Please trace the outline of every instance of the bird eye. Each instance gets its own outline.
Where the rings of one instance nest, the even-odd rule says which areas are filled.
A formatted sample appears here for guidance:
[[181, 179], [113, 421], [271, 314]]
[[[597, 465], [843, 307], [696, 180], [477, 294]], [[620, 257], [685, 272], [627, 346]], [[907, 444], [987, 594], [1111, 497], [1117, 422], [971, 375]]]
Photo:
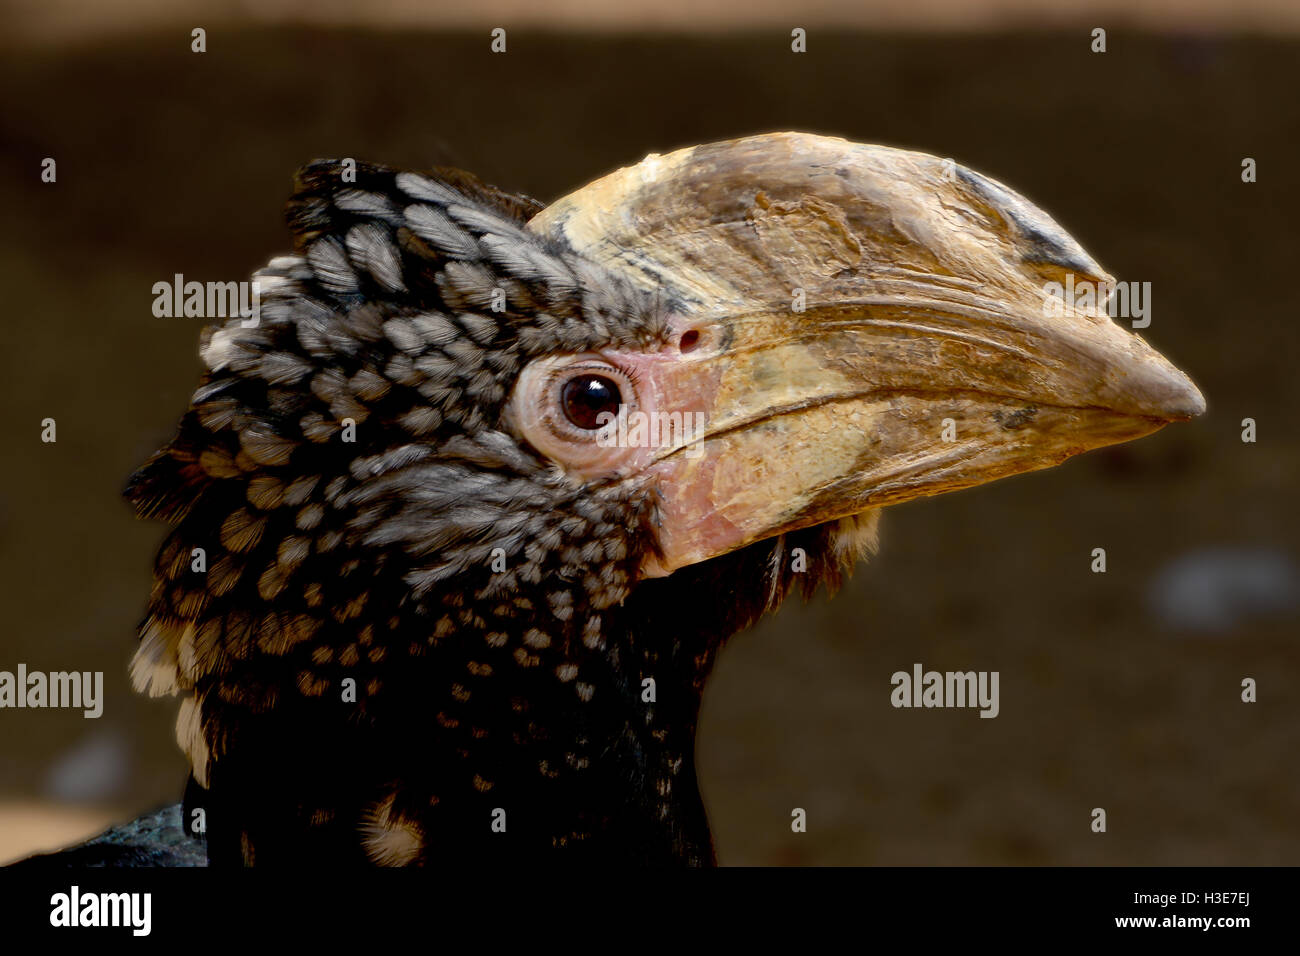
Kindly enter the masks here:
[[655, 452], [644, 443], [634, 444], [631, 439], [642, 434], [639, 414], [645, 403], [644, 391], [634, 366], [629, 368], [602, 355], [589, 353], [538, 358], [521, 371], [503, 415], [503, 425], [537, 452], [575, 477], [584, 480], [624, 473]]
[[587, 373], [576, 376], [565, 383], [561, 391], [561, 406], [568, 421], [579, 429], [596, 430], [609, 422], [609, 418], [600, 418], [601, 414], [607, 412], [614, 416], [618, 415], [622, 397], [619, 387], [614, 381], [605, 376]]

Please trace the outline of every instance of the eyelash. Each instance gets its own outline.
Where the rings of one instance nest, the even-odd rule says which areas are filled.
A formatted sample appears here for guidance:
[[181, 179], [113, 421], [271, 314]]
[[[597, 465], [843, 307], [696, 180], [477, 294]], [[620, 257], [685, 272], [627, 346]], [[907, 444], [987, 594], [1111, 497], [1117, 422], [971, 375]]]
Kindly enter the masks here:
[[569, 377], [570, 374], [576, 371], [587, 370], [595, 372], [599, 372], [612, 370], [618, 375], [629, 381], [635, 387], [639, 387], [641, 383], [641, 373], [638, 369], [631, 367], [625, 367], [612, 361], [606, 360], [600, 361], [590, 360], [563, 367], [552, 374], [551, 383], [552, 387], [557, 379]]

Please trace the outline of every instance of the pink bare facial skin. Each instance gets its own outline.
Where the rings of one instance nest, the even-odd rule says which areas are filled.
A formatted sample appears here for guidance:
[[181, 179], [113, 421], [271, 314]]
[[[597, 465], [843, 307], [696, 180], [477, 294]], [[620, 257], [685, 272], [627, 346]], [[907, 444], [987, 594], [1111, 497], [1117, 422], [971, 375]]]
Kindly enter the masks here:
[[[522, 372], [505, 411], [508, 426], [572, 478], [580, 481], [648, 479], [656, 486], [661, 503], [660, 545], [670, 544], [676, 526], [694, 525], [693, 536], [715, 543], [720, 554], [738, 541], [737, 529], [711, 509], [709, 472], [717, 464], [688, 456], [689, 446], [704, 442], [709, 415], [716, 401], [722, 371], [716, 361], [721, 351], [717, 331], [679, 315], [669, 316], [669, 335], [658, 351], [611, 350], [545, 359], [533, 363]], [[580, 373], [606, 376], [621, 386], [621, 433], [628, 436], [636, 414], [644, 421], [696, 422], [703, 416], [705, 435], [686, 429], [661, 429], [656, 443], [619, 443], [617, 430], [602, 444], [598, 432], [578, 430], [567, 421], [559, 399], [564, 382]], [[671, 572], [652, 558], [642, 570], [647, 577], [664, 576]], [[690, 481], [675, 481], [687, 460], [694, 464]]]
[[[522, 372], [504, 414], [508, 425], [570, 476], [582, 481], [630, 478], [645, 471], [650, 465], [684, 449], [681, 432], [664, 433], [658, 443], [615, 444], [619, 433], [628, 434], [631, 417], [637, 414], [646, 419], [677, 414], [680, 420], [702, 413], [707, 417], [715, 399], [720, 376], [712, 361], [717, 351], [709, 347], [708, 334], [677, 316], [669, 338], [657, 352], [614, 350], [548, 358], [534, 362]], [[594, 374], [611, 379], [620, 386], [622, 429], [582, 430], [568, 422], [560, 403], [563, 383], [579, 374]]]

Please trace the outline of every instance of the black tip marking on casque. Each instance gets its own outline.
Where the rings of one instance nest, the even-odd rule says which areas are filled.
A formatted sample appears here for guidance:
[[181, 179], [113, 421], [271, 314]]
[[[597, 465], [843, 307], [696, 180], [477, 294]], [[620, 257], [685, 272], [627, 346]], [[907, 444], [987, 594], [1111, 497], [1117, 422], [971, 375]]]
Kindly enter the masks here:
[[1021, 195], [978, 173], [959, 165], [956, 170], [959, 178], [974, 191], [979, 198], [986, 202], [1016, 230], [1024, 244], [1022, 255], [1023, 261], [1054, 264], [1073, 272], [1089, 275], [1104, 275], [1103, 270], [1080, 246], [1074, 239], [1043, 211]]
[[999, 410], [994, 411], [992, 417], [1004, 430], [1013, 431], [1032, 423], [1039, 410], [1036, 406], [1029, 406], [1012, 412], [1006, 412]]

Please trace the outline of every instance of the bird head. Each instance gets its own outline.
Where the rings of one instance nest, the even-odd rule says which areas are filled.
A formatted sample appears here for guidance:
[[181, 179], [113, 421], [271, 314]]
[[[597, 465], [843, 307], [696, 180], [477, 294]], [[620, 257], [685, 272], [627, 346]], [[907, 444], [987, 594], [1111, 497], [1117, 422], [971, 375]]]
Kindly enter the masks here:
[[[514, 417], [523, 435], [583, 474], [643, 476], [664, 490], [658, 537], [662, 558], [648, 569], [665, 573], [785, 532], [1051, 465], [1091, 448], [1135, 438], [1203, 411], [1203, 399], [1185, 375], [1105, 313], [1105, 296], [1090, 309], [1063, 305], [1052, 284], [1113, 289], [1116, 283], [1047, 215], [1006, 188], [947, 159], [795, 133], [690, 148], [620, 170], [551, 205], [531, 225], [662, 297], [669, 326], [664, 348], [547, 359], [526, 370], [516, 386]], [[598, 373], [603, 362], [619, 370], [633, 407], [671, 422], [673, 414], [700, 427], [678, 431], [652, 449], [597, 456], [544, 434], [557, 413], [549, 382]]]
[[[300, 172], [288, 214], [296, 249], [258, 273], [262, 306], [256, 326], [235, 320], [204, 335], [205, 376], [173, 442], [142, 468], [127, 491], [139, 511], [177, 523], [158, 557], [155, 588], [133, 672], [141, 690], [183, 696], [178, 734], [201, 787], [223, 790], [246, 859], [296, 827], [325, 844], [353, 834], [370, 862], [416, 862], [457, 845], [457, 827], [487, 808], [525, 801], [533, 808], [519, 846], [584, 845], [629, 819], [639, 853], [697, 860], [710, 857], [690, 761], [698, 697], [721, 642], [799, 588], [833, 587], [874, 540], [878, 508], [1049, 466], [1089, 449], [1138, 437], [1203, 411], [1202, 397], [1183, 374], [1104, 311], [1112, 280], [1060, 227], [1020, 195], [952, 162], [913, 152], [786, 132], [685, 149], [614, 172], [544, 208], [451, 170], [418, 173], [321, 161]], [[1089, 305], [1051, 293], [1067, 283], [1099, 289]], [[350, 778], [321, 767], [346, 752]]]

